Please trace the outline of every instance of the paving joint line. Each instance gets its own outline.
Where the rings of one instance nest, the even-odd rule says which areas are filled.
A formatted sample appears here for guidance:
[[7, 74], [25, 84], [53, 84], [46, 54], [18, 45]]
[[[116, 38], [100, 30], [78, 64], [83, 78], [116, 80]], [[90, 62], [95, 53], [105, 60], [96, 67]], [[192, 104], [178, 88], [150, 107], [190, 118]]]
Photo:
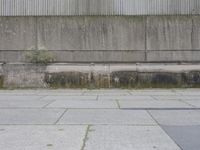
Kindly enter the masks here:
[[154, 95], [149, 95], [152, 99], [153, 97], [153, 100], [159, 101], [158, 100]]
[[61, 123], [58, 125], [86, 125], [90, 124], [92, 126], [100, 126], [98, 125], [105, 126], [159, 126], [157, 124], [153, 123], [143, 123], [145, 124], [139, 123], [137, 123], [133, 124], [135, 123], [131, 124], [132, 123], [128, 124], [130, 123], [125, 124], [124, 122], [124, 124], [122, 123], [123, 124], [117, 123], [119, 124], [115, 123], [91, 123], [85, 122], [87, 123]]
[[107, 109], [105, 110], [110, 109], [111, 110], [120, 109], [118, 108], [76, 108], [62, 107], [44, 107], [46, 108], [38, 107], [0, 107], [0, 109], [32, 109], [45, 110], [49, 110], [54, 109], [52, 110], [56, 109], [60, 110], [58, 109], [63, 110], [67, 109], [70, 110], [78, 110], [76, 109], [80, 110], [91, 109], [95, 110], [99, 110], [104, 109], [102, 110]]
[[110, 110], [108, 109], [112, 110], [118, 109], [120, 108], [74, 108], [70, 107], [72, 108], [66, 107], [48, 107], [44, 109], [62, 109], [75, 110], [92, 110], [90, 109], [95, 110]]
[[29, 109], [44, 110], [49, 110], [54, 109], [63, 110], [67, 109], [68, 110], [120, 110], [118, 109], [123, 110], [200, 110], [200, 108], [199, 107], [187, 108], [120, 108], [122, 107], [118, 108], [119, 107], [115, 108], [75, 108], [59, 107], [44, 107], [46, 108], [38, 107], [0, 107], [0, 109]]
[[[62, 108], [62, 109], [75, 110], [118, 110], [120, 108]], [[60, 109], [61, 109], [61, 108], [60, 107]]]
[[57, 100], [53, 100], [43, 106], [42, 108], [48, 108], [46, 107]]
[[41, 100], [47, 96], [48, 95], [41, 95], [43, 96], [39, 95], [37, 95], [35, 96], [39, 96], [41, 97], [37, 100]]
[[171, 137], [170, 136], [162, 127], [162, 126], [154, 117], [151, 113], [151, 112], [148, 111], [150, 110], [146, 110], [147, 112], [150, 116], [157, 124], [168, 137], [181, 149], [179, 150], [183, 150], [181, 146]]
[[184, 96], [184, 94], [183, 93], [179, 91], [179, 92], [176, 93], [180, 96]]
[[57, 109], [60, 110], [58, 109], [63, 110], [68, 109], [66, 108], [52, 107], [48, 107], [44, 108], [40, 107], [0, 107], [0, 109], [31, 109], [35, 110], [33, 109], [38, 110], [46, 110], [50, 109], [49, 110], [53, 109], [53, 110]]
[[80, 96], [85, 96], [85, 93], [87, 93], [87, 91], [83, 91]]
[[155, 108], [151, 107], [153, 108], [119, 108], [122, 110], [200, 110], [200, 108], [196, 107], [197, 108], [192, 107], [194, 108]]
[[121, 109], [120, 105], [119, 100], [115, 100], [115, 101], [117, 105], [118, 109]]
[[178, 95], [180, 94], [174, 89], [172, 89], [171, 92], [177, 94], [175, 95], [180, 96], [182, 95]]
[[131, 95], [132, 95], [131, 91], [127, 91], [128, 94]]
[[[44, 124], [46, 123], [40, 124], [41, 123], [36, 124], [38, 123], [28, 124], [16, 124], [12, 123], [14, 124], [0, 124], [0, 128], [2, 126], [86, 126], [89, 124], [87, 123], [83, 124], [85, 123], [80, 124], [82, 123], [75, 123], [77, 124], [73, 123], [68, 123], [56, 124], [52, 123], [46, 124], [48, 123]], [[96, 124], [92, 124], [90, 123], [91, 126], [159, 126], [156, 124], [108, 124], [104, 123]]]
[[51, 123], [53, 124], [0, 124], [0, 128], [4, 126], [20, 126], [18, 127], [23, 126], [73, 126], [71, 125], [76, 126], [85, 126], [87, 125], [79, 124], [55, 124]]
[[99, 99], [99, 95], [96, 96], [96, 101], [100, 100]]
[[179, 99], [179, 101], [184, 103], [194, 108], [198, 108], [198, 107], [187, 102], [185, 100]]
[[54, 124], [56, 125], [64, 115], [67, 111], [69, 109], [65, 109], [65, 110], [61, 115], [56, 121]]
[[91, 125], [88, 125], [86, 130], [85, 135], [83, 139], [83, 143], [80, 150], [84, 150], [86, 145], [86, 143], [88, 140], [88, 136], [90, 129]]

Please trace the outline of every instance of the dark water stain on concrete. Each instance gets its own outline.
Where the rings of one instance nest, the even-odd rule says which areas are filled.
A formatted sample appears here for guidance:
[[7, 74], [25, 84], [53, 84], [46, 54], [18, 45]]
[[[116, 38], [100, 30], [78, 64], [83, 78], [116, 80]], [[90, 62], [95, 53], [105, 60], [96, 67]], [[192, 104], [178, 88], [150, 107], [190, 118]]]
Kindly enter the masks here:
[[4, 77], [2, 76], [0, 76], [0, 89], [4, 87]]
[[82, 88], [87, 87], [90, 81], [89, 80], [89, 75], [88, 73], [74, 72], [60, 72], [58, 73], [47, 73], [45, 74], [45, 78], [44, 80], [47, 84], [49, 87], [54, 88]]
[[119, 71], [117, 72], [112, 72], [111, 75], [111, 86], [117, 88], [131, 88], [136, 87], [138, 81], [138, 77], [137, 72], [131, 71]]
[[182, 77], [183, 83], [184, 83], [191, 86], [200, 86], [200, 72], [196, 71], [191, 71], [193, 72], [184, 73], [183, 72]]

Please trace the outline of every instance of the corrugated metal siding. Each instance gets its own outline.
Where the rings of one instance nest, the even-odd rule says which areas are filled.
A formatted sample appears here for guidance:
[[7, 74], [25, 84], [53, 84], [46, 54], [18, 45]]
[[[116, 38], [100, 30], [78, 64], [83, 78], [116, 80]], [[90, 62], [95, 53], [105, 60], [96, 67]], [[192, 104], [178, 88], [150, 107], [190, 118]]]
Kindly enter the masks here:
[[79, 15], [161, 15], [184, 14], [200, 14], [200, 0], [0, 0], [0, 16], [51, 16], [64, 15], [68, 16]]

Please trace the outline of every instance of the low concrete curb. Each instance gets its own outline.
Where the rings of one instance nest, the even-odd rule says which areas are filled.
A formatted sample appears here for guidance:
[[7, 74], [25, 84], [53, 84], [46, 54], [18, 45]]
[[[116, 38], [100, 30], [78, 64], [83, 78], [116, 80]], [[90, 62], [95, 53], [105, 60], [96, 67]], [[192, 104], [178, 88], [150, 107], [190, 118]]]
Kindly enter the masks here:
[[42, 87], [46, 88], [50, 87], [55, 88], [132, 88], [155, 87], [163, 88], [174, 87], [199, 87], [200, 83], [200, 64], [70, 64], [64, 63], [44, 65], [39, 64], [21, 63], [11, 63], [7, 64], [0, 64], [1, 82], [1, 87], [10, 88], [19, 88], [36, 87], [34, 88]]

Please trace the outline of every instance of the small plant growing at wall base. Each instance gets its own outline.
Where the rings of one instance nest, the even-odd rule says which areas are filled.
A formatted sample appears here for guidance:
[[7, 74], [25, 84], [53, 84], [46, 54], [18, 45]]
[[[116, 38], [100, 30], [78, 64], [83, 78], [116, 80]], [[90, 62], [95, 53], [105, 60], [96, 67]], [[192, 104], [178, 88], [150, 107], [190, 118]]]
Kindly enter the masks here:
[[33, 50], [26, 53], [26, 57], [25, 55], [27, 61], [31, 63], [46, 64], [54, 62], [55, 60], [54, 56], [47, 50], [43, 49], [39, 50]]

